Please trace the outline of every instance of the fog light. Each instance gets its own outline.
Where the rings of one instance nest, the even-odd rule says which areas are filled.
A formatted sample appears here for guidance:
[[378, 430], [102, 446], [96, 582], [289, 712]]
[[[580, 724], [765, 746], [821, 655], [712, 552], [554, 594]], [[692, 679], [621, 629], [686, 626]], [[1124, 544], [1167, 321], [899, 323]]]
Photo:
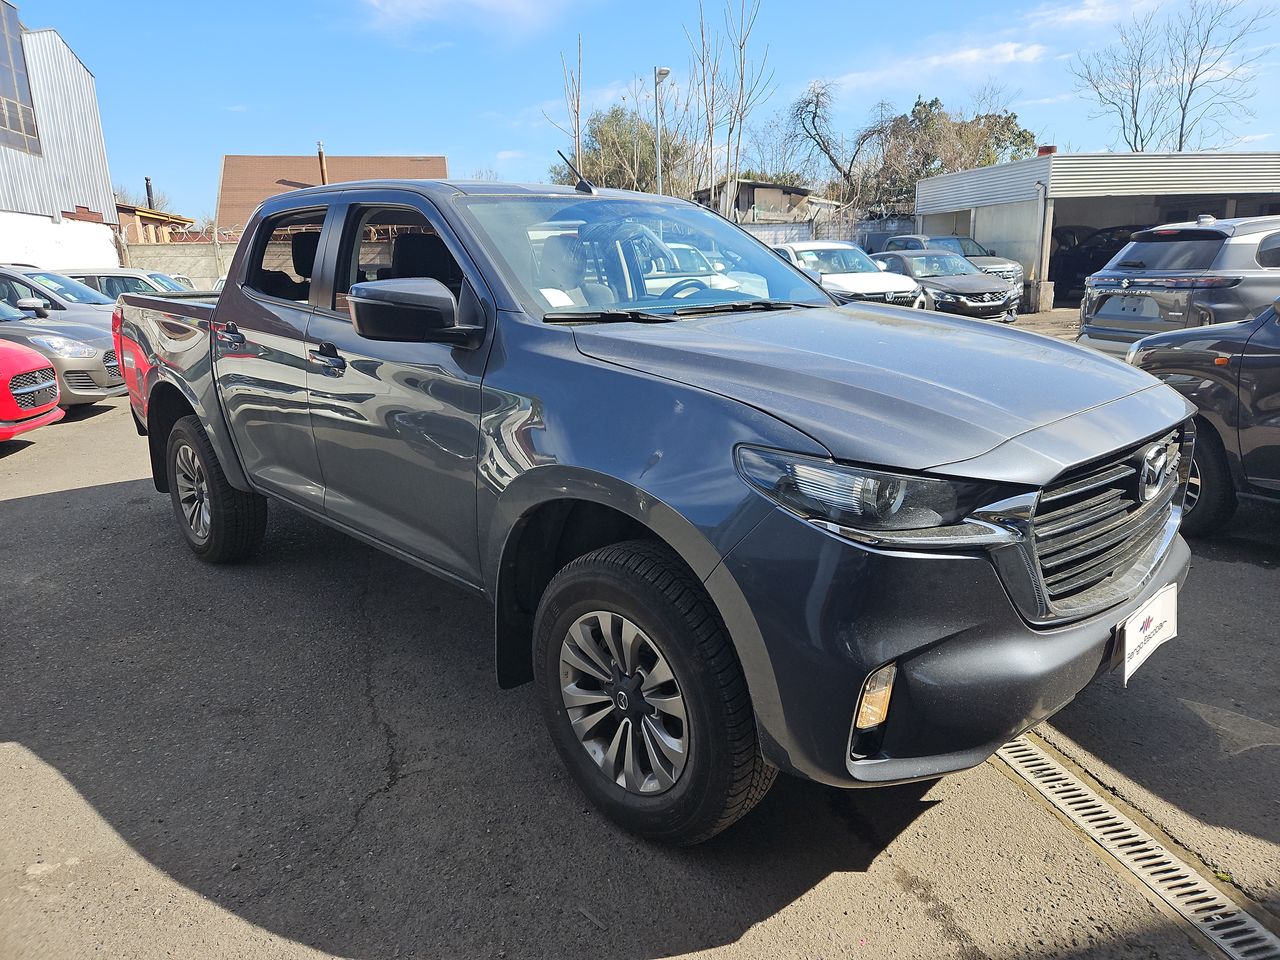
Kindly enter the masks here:
[[865, 683], [860, 697], [855, 720], [855, 729], [864, 730], [874, 728], [885, 722], [889, 710], [892, 688], [896, 673], [896, 665], [891, 663], [876, 670]]

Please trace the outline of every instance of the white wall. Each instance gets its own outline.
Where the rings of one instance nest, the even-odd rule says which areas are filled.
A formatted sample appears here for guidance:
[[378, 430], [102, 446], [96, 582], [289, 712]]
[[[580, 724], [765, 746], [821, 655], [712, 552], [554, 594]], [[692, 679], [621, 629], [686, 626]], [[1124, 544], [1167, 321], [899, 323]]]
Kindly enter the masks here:
[[207, 290], [212, 288], [216, 279], [226, 275], [236, 251], [236, 243], [221, 243], [216, 247], [211, 243], [188, 243], [146, 244], [132, 243], [127, 246], [128, 265], [136, 268], [154, 270], [173, 275], [184, 275], [190, 278], [198, 289]]
[[46, 268], [71, 267], [112, 267], [120, 265], [110, 225], [63, 219], [59, 224], [44, 216], [0, 211], [0, 262], [27, 263]]
[[972, 236], [980, 243], [995, 250], [998, 255], [1020, 262], [1027, 276], [1031, 276], [1031, 269], [1036, 257], [1038, 247], [1037, 236], [1040, 224], [1039, 201], [1029, 200], [990, 205], [975, 209]]

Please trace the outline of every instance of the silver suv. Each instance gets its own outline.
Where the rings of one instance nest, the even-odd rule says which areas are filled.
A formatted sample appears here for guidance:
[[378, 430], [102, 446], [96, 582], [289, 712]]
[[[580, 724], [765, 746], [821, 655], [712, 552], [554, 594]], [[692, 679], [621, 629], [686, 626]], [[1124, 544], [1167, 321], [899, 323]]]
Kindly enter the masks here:
[[1172, 330], [1254, 318], [1280, 297], [1280, 216], [1220, 219], [1205, 215], [1192, 222], [1160, 226], [1134, 233], [1131, 239], [1104, 268], [1087, 279], [1078, 342], [1112, 354], [1124, 355], [1132, 344], [1145, 337]]

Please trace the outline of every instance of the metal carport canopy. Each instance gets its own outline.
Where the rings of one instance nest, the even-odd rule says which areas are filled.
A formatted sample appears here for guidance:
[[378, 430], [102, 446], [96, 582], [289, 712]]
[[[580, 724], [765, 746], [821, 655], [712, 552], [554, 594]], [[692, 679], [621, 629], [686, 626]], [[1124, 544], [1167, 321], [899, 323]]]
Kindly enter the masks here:
[[916, 188], [916, 216], [1009, 202], [1040, 199], [1037, 182], [1044, 185], [1046, 198], [1161, 195], [1219, 195], [1280, 192], [1280, 152], [1207, 152], [1165, 154], [1137, 153], [1056, 154], [942, 175], [920, 181]]

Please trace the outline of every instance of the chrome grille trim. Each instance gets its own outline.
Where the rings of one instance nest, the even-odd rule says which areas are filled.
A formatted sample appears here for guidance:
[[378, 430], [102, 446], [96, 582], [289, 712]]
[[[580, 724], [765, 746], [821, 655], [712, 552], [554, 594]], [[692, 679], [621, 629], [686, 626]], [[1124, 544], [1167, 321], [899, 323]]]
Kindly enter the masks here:
[[[1035, 579], [1034, 590], [1040, 609], [1036, 618], [1043, 622], [1086, 616], [1123, 601], [1147, 579], [1176, 534], [1191, 455], [1192, 430], [1189, 424], [1067, 471], [1042, 491], [1030, 520], [1030, 557]], [[1144, 479], [1141, 456], [1157, 443], [1163, 446], [1167, 464], [1158, 485], [1143, 499], [1141, 488]]]
[[57, 399], [56, 375], [52, 367], [48, 367], [15, 375], [9, 379], [8, 388], [19, 409], [34, 409], [48, 404]]

